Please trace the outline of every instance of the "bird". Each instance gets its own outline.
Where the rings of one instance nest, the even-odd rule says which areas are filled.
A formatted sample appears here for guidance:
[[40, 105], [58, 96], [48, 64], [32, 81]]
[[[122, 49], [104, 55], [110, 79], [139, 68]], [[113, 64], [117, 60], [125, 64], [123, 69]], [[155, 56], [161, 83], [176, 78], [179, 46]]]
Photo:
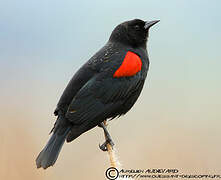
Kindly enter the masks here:
[[107, 140], [100, 146], [101, 150], [106, 151], [108, 142], [112, 146], [114, 145], [113, 141], [104, 124], [104, 120], [111, 120], [127, 113], [133, 106], [137, 100], [143, 88], [149, 67], [149, 61], [147, 49], [147, 43], [149, 35], [149, 28], [159, 22], [159, 20], [149, 21], [144, 21], [140, 19], [134, 19], [132, 20], [126, 21], [116, 26], [112, 32], [107, 43], [84, 64], [82, 65], [69, 82], [58, 102], [54, 114], [57, 118], [51, 131], [52, 134], [47, 144], [39, 154], [36, 159], [37, 168], [41, 168], [45, 169], [51, 166], [53, 166], [57, 159], [64, 142], [70, 142], [77, 138], [82, 134], [97, 126], [103, 128]]

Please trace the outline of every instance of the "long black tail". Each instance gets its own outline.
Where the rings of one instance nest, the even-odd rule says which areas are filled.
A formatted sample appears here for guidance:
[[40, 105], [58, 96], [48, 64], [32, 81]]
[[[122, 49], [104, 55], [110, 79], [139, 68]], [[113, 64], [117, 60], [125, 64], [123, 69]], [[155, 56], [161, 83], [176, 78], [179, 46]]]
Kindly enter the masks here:
[[37, 169], [41, 167], [45, 169], [49, 167], [49, 166], [53, 166], [57, 159], [61, 149], [64, 143], [66, 137], [70, 129], [70, 127], [66, 127], [68, 128], [63, 132], [65, 133], [60, 134], [57, 132], [53, 133], [51, 137], [48, 142], [44, 148], [39, 154], [36, 160]]

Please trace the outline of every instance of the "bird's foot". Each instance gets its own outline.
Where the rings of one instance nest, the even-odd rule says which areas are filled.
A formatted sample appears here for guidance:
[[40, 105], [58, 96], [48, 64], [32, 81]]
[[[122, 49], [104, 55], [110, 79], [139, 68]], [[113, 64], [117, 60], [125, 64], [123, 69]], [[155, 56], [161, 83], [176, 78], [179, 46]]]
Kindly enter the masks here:
[[110, 137], [109, 139], [107, 139], [101, 146], [99, 143], [99, 148], [103, 151], [108, 151], [107, 145], [109, 144], [113, 150], [114, 143]]
[[108, 150], [107, 146], [110, 145], [113, 150], [113, 148], [114, 144], [112, 139], [106, 127], [107, 125], [107, 124], [103, 122], [98, 125], [98, 126], [102, 128], [103, 128], [106, 141], [101, 145], [99, 145], [99, 148], [103, 151], [108, 151]]

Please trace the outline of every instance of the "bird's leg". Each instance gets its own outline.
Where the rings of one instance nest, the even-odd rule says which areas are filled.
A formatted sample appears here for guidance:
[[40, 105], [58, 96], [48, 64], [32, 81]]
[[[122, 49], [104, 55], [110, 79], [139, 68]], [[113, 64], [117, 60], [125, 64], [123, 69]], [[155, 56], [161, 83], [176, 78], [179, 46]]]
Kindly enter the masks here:
[[99, 145], [99, 148], [103, 151], [107, 151], [108, 150], [107, 145], [109, 144], [112, 148], [113, 149], [114, 144], [112, 139], [108, 131], [104, 122], [102, 122], [102, 123], [98, 125], [98, 126], [103, 128], [106, 141], [101, 145]]

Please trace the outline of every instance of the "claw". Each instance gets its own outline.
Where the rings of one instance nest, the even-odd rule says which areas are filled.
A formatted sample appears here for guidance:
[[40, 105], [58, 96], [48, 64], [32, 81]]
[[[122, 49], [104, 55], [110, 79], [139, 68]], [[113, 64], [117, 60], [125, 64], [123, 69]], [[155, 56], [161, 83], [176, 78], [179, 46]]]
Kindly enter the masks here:
[[107, 151], [108, 150], [107, 147], [107, 143], [106, 142], [101, 145], [99, 143], [99, 148], [103, 151]]
[[109, 144], [112, 148], [113, 150], [114, 142], [111, 140], [113, 139], [107, 139], [101, 146], [99, 143], [99, 148], [103, 151], [107, 151], [108, 149], [107, 148], [107, 144]]

